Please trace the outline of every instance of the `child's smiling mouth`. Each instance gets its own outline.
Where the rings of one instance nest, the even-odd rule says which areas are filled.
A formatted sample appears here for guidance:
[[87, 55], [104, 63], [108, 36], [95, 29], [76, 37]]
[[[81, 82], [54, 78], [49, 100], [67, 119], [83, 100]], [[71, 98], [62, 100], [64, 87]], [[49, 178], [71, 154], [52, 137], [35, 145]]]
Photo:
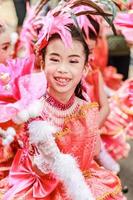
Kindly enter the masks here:
[[62, 77], [54, 77], [55, 80], [57, 84], [61, 86], [65, 86], [69, 84], [68, 83], [72, 80], [70, 78]]

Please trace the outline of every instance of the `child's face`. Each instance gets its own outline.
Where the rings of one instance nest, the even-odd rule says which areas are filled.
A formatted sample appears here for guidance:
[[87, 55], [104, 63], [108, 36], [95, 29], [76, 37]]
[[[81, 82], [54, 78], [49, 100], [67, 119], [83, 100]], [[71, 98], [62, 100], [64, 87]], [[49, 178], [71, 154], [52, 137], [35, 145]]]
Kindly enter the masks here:
[[85, 56], [84, 49], [81, 42], [74, 40], [73, 39], [72, 46], [66, 48], [64, 44], [61, 39], [54, 39], [49, 42], [49, 43], [46, 49], [45, 58], [45, 70], [46, 76], [48, 81], [49, 91], [52, 95], [57, 96], [62, 95], [71, 96], [74, 92], [77, 85], [80, 81], [83, 74], [86, 70], [85, 61]]
[[0, 35], [0, 63], [5, 63], [7, 59], [11, 57], [13, 52], [12, 53], [12, 49], [11, 42], [10, 33], [6, 32], [2, 33]]

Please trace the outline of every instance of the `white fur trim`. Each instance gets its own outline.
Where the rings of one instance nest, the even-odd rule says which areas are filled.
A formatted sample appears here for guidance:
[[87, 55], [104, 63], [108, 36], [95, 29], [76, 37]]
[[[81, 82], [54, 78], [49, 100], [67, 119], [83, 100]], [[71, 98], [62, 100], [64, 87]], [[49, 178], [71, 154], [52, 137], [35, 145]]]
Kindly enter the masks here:
[[17, 116], [19, 115], [17, 115], [13, 117], [12, 120], [14, 123], [18, 124], [22, 124], [24, 122]]
[[4, 139], [2, 140], [2, 144], [5, 145], [7, 145], [11, 143], [12, 141], [13, 143], [14, 137], [9, 135], [10, 136], [8, 136]]
[[72, 200], [95, 200], [89, 187], [86, 183], [84, 178], [76, 162], [72, 156], [67, 154], [60, 154], [58, 158], [55, 162], [53, 166], [53, 171], [63, 182], [67, 190], [68, 194], [68, 196], [70, 196]]
[[36, 144], [42, 142], [48, 141], [48, 139], [53, 138], [52, 134], [56, 132], [56, 128], [55, 127], [50, 125], [47, 121], [42, 121], [38, 120], [40, 121], [34, 121], [29, 124], [29, 134], [30, 142]]
[[13, 143], [14, 137], [16, 134], [16, 132], [14, 128], [12, 127], [8, 127], [8, 129], [6, 130], [4, 130], [0, 128], [1, 135], [3, 139], [2, 138], [2, 143], [3, 145], [7, 145], [11, 143], [12, 141]]
[[18, 112], [16, 116], [12, 119], [16, 124], [20, 124], [29, 120], [30, 116], [28, 112], [28, 110], [24, 109], [22, 111]]
[[117, 163], [114, 159], [108, 152], [103, 144], [101, 146], [101, 150], [98, 156], [97, 157], [99, 164], [104, 167], [104, 168], [112, 171], [117, 174], [120, 172], [120, 167], [119, 163]]
[[28, 121], [28, 120], [30, 117], [29, 113], [27, 109], [24, 109], [18, 113], [18, 118], [24, 122]]
[[35, 117], [39, 116], [43, 108], [43, 102], [41, 100], [37, 100], [35, 101], [31, 104], [30, 104], [28, 108], [28, 112], [31, 118], [35, 118]]
[[13, 138], [16, 134], [16, 132], [14, 128], [12, 127], [8, 127], [7, 131], [6, 131], [8, 135], [12, 136]]
[[16, 132], [14, 128], [12, 127], [8, 127], [8, 128], [5, 132], [5, 137], [2, 142], [4, 146], [5, 145], [10, 144], [12, 141], [13, 143], [14, 137], [16, 134]]

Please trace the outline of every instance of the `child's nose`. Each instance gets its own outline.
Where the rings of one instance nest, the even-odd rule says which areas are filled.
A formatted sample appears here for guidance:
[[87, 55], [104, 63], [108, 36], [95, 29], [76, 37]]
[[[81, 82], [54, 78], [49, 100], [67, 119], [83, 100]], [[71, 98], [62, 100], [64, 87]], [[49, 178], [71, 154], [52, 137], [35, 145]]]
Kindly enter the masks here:
[[68, 71], [67, 67], [65, 63], [61, 63], [58, 67], [57, 70], [58, 72], [63, 73], [67, 73]]

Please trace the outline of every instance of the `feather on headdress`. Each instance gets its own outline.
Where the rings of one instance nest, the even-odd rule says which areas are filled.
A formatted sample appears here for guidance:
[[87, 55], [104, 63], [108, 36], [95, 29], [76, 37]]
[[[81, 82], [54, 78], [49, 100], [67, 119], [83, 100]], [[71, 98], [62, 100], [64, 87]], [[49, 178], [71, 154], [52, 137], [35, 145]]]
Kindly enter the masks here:
[[[38, 40], [36, 44], [36, 48], [39, 50], [43, 49], [47, 44], [48, 41], [51, 36], [52, 35], [56, 33], [59, 34], [66, 46], [70, 45], [72, 39], [71, 38], [71, 33], [68, 25], [72, 25], [76, 26], [77, 30], [82, 33], [84, 31], [84, 35], [82, 34], [85, 39], [88, 39], [88, 36], [89, 30], [93, 31], [95, 35], [97, 33], [96, 32], [95, 28], [91, 22], [88, 17], [89, 16], [98, 22], [99, 20], [99, 16], [103, 17], [112, 28], [115, 33], [115, 28], [113, 24], [114, 15], [116, 14], [116, 5], [115, 7], [116, 2], [114, 3], [113, 1], [107, 0], [105, 4], [105, 0], [71, 0], [66, 2], [65, 1], [61, 1], [56, 8], [48, 12], [46, 16], [37, 17], [37, 16], [41, 10], [41, 9], [47, 1], [41, 1], [40, 6], [37, 7], [35, 20], [33, 20], [33, 27], [39, 32], [38, 36]], [[108, 7], [107, 12], [105, 10], [104, 12], [105, 6]]]
[[28, 49], [33, 53], [34, 49], [38, 54], [38, 51], [44, 48], [47, 44], [49, 38], [53, 32], [57, 33], [61, 36], [61, 38], [65, 43], [65, 45], [70, 45], [71, 39], [70, 29], [68, 28], [68, 24], [72, 24], [76, 26], [76, 27], [81, 33], [83, 38], [84, 36], [83, 32], [85, 33], [85, 37], [88, 42], [88, 34], [91, 29], [96, 35], [95, 26], [90, 22], [89, 16], [98, 22], [100, 17], [104, 18], [107, 22], [112, 28], [115, 34], [115, 28], [113, 24], [113, 20], [116, 13], [117, 8], [120, 9], [122, 8], [122, 0], [117, 1], [115, 0], [73, 0], [61, 1], [54, 9], [49, 11], [47, 15], [46, 14], [45, 6], [46, 6], [49, 0], [40, 0], [34, 7], [30, 9], [30, 12], [28, 12], [28, 16], [25, 21], [23, 27], [20, 37], [20, 41], [19, 47], [25, 43], [26, 47], [28, 43]]

